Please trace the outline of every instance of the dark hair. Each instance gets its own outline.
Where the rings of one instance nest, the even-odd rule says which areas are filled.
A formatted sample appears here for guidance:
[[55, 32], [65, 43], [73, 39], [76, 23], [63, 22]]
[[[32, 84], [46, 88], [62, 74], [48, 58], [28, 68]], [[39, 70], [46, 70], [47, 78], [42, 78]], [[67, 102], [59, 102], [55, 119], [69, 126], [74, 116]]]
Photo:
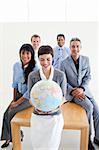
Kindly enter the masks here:
[[27, 84], [28, 76], [31, 71], [33, 71], [33, 69], [35, 66], [34, 54], [34, 50], [32, 46], [29, 44], [23, 44], [20, 49], [19, 52], [19, 54], [20, 56], [22, 51], [26, 51], [31, 52], [31, 59], [27, 67], [24, 69], [24, 67], [23, 63], [21, 59], [21, 55], [20, 58], [20, 59], [22, 63], [22, 69], [24, 70], [24, 74], [25, 82], [23, 82]]
[[35, 37], [36, 38], [40, 38], [40, 36], [36, 34], [34, 34], [33, 36], [32, 34], [31, 41], [32, 43], [32, 38]]
[[38, 51], [38, 58], [40, 55], [47, 54], [51, 54], [53, 58], [53, 48], [51, 46], [47, 45], [44, 45], [40, 47]]
[[57, 41], [59, 36], [60, 38], [60, 36], [64, 38], [65, 41], [65, 35], [63, 34], [58, 34], [57, 37]]
[[79, 38], [75, 37], [70, 40], [70, 45], [71, 43], [71, 42], [75, 41], [79, 41], [81, 44], [81, 40]]

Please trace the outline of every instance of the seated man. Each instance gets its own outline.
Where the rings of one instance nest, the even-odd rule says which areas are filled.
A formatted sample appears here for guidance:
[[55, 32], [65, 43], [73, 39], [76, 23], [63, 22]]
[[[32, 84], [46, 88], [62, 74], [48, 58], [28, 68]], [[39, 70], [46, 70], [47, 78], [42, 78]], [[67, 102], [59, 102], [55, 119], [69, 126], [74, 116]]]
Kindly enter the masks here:
[[88, 117], [89, 123], [89, 150], [95, 150], [95, 145], [94, 147], [93, 139], [96, 144], [99, 145], [99, 110], [98, 106], [93, 97], [89, 89], [88, 84], [91, 78], [90, 72], [90, 68], [89, 61], [88, 57], [80, 55], [81, 46], [81, 42], [80, 39], [76, 38], [72, 38], [70, 42], [70, 47], [71, 55], [64, 60], [62, 62], [60, 68], [65, 74], [67, 79], [67, 92], [66, 99], [70, 101], [72, 101], [83, 107], [86, 111]]

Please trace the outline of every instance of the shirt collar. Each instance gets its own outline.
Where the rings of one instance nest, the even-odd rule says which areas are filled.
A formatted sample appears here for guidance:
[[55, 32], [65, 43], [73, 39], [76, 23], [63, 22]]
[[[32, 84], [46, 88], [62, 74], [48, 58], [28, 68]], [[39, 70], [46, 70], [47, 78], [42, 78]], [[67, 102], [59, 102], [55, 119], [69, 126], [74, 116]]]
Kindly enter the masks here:
[[71, 55], [71, 57], [72, 59], [75, 64], [79, 64], [79, 57], [75, 63], [75, 61]]
[[61, 46], [63, 47], [58, 46], [59, 49], [64, 49], [65, 47], [65, 45]]
[[47, 79], [43, 72], [42, 67], [40, 69], [40, 76], [42, 80], [52, 80], [53, 78], [54, 73], [54, 69], [52, 65], [51, 68], [51, 72], [49, 78], [50, 79]]

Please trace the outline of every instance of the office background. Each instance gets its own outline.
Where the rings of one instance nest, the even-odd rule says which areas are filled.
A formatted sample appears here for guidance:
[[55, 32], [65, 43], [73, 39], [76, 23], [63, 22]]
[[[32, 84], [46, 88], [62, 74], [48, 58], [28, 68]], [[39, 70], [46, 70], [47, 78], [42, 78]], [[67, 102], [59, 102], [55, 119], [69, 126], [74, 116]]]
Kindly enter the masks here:
[[[77, 36], [81, 38], [82, 42], [82, 54], [89, 56], [90, 60], [92, 76], [92, 81], [91, 79], [90, 87], [93, 93], [95, 98], [99, 105], [99, 80], [98, 78], [99, 74], [98, 63], [99, 65], [99, 60], [98, 58], [99, 54], [98, 50], [99, 46], [98, 42], [99, 36], [99, 23], [98, 25], [99, 17], [99, 10], [98, 8], [99, 4], [99, 0], [91, 0], [93, 1], [87, 0], [74, 0], [76, 1], [68, 0], [41, 0], [43, 1], [37, 0], [10, 0], [8, 1], [4, 0], [0, 0], [0, 129], [1, 131], [2, 117], [3, 113], [12, 99], [12, 90], [11, 86], [12, 78], [12, 69], [13, 63], [19, 60], [18, 52], [21, 45], [26, 42], [30, 42], [30, 38], [32, 34], [36, 33], [40, 34], [42, 40], [42, 44], [50, 44], [55, 47], [56, 43], [56, 35], [63, 32], [66, 37], [66, 45], [69, 46], [69, 41], [72, 37]], [[71, 133], [69, 133], [66, 140], [69, 144], [68, 138], [72, 142], [72, 146], [74, 150], [75, 143], [75, 139], [80, 138]], [[24, 143], [24, 149], [27, 143], [27, 138]], [[26, 132], [28, 133], [29, 128]]]
[[[13, 64], [17, 61], [19, 61], [19, 50], [22, 44], [25, 43], [31, 43], [30, 39], [33, 34], [39, 34], [41, 37], [41, 45], [44, 44], [48, 44], [52, 46], [53, 47], [57, 45], [56, 38], [57, 34], [62, 33], [65, 35], [66, 39], [66, 43], [65, 45], [69, 47], [69, 42], [72, 37], [78, 37], [81, 39], [82, 43], [82, 47], [81, 54], [84, 55], [88, 56], [90, 60], [92, 78], [90, 84], [90, 88], [99, 106], [99, 80], [98, 78], [99, 74], [98, 65], [99, 61], [98, 56], [99, 52], [98, 51], [98, 35], [97, 30], [98, 32], [98, 27], [96, 22], [67, 22], [69, 23], [63, 22], [33, 22], [31, 23], [0, 23], [0, 113], [1, 111], [0, 120], [0, 130], [1, 132], [2, 121], [2, 117], [5, 110], [12, 99], [12, 94], [13, 92], [11, 84], [12, 84], [12, 77], [13, 73], [12, 72]], [[67, 130], [66, 134], [68, 135], [67, 137], [67, 141], [68, 141], [65, 145], [67, 146], [76, 147], [77, 150], [77, 144], [79, 148], [79, 133], [78, 131], [74, 132], [75, 131], [68, 132]], [[29, 133], [29, 129], [25, 129], [23, 133], [27, 135], [24, 137], [30, 136]], [[72, 145], [70, 144], [68, 138], [70, 140], [72, 136], [77, 138], [71, 139], [76, 142], [72, 142]], [[26, 142], [24, 146], [27, 147], [31, 145], [25, 141], [28, 139], [23, 140]]]
[[57, 34], [62, 33], [65, 35], [66, 39], [66, 46], [69, 47], [69, 42], [72, 37], [78, 37], [81, 39], [82, 43], [82, 47], [81, 54], [88, 56], [90, 60], [91, 70], [92, 79], [90, 83], [90, 87], [93, 94], [98, 103], [99, 96], [98, 93], [99, 88], [98, 73], [99, 75], [98, 68], [98, 46], [97, 23], [93, 22], [72, 22], [68, 23], [64, 22], [60, 23], [61, 22], [35, 22], [33, 23], [1, 23], [0, 26], [0, 58], [0, 90], [0, 102], [1, 108], [5, 109], [10, 101], [12, 100], [12, 86], [11, 88], [12, 80], [12, 72], [13, 64], [17, 61], [19, 61], [19, 50], [22, 44], [27, 43], [31, 43], [30, 39], [32, 35], [38, 33], [41, 37], [41, 45], [44, 44], [48, 44], [52, 46], [53, 47], [57, 45], [56, 38]]

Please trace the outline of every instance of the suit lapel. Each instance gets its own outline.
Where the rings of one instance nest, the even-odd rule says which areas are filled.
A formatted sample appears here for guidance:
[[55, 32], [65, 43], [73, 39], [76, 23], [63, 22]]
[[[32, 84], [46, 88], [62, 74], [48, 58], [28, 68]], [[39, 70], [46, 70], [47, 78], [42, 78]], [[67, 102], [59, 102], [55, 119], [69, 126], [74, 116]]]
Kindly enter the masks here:
[[80, 55], [79, 60], [79, 64], [78, 77], [78, 83], [80, 86], [81, 78], [82, 66], [82, 57]]
[[80, 55], [79, 60], [79, 65], [78, 76], [82, 75], [81, 74], [82, 66], [82, 57]]
[[75, 65], [72, 58], [71, 57], [70, 55], [70, 59], [69, 59], [71, 67], [75, 74], [78, 75]]
[[70, 64], [72, 69], [74, 72], [78, 77], [77, 78], [79, 86], [81, 83], [81, 78], [82, 66], [83, 66], [82, 63], [82, 56], [79, 57], [79, 65], [78, 74], [75, 66], [75, 65], [72, 58], [71, 57], [70, 55], [69, 59], [70, 57], [69, 62]]

